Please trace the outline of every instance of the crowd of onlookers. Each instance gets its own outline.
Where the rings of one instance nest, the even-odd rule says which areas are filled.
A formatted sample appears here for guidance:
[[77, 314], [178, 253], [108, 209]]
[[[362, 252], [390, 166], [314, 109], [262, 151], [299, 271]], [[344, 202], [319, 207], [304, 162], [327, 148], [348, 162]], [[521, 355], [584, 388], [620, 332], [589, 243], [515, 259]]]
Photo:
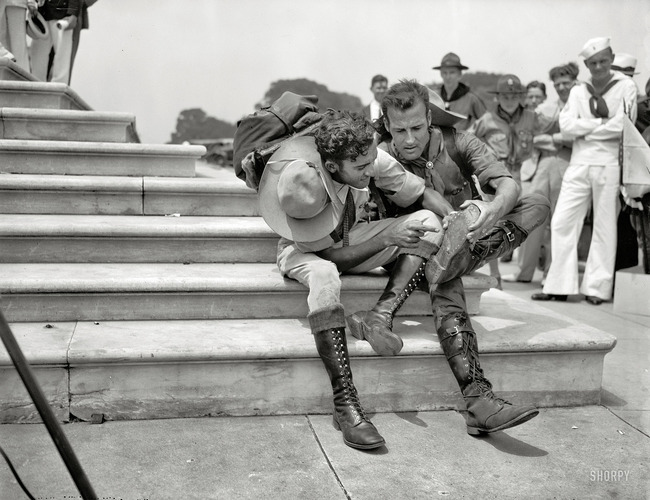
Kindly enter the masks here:
[[39, 80], [69, 84], [72, 70], [80, 39], [81, 30], [89, 28], [88, 9], [97, 0], [0, 0], [0, 58], [12, 60], [24, 70], [31, 73]]
[[[552, 211], [546, 224], [532, 232], [517, 253], [518, 273], [501, 276], [497, 260], [490, 264], [490, 272], [500, 282], [531, 282], [537, 266], [543, 268], [543, 292], [532, 295], [533, 300], [566, 300], [568, 295], [583, 293], [589, 303], [597, 305], [612, 297], [615, 269], [636, 266], [643, 241], [635, 231], [641, 224], [644, 207], [640, 200], [627, 197], [621, 188], [621, 169], [619, 151], [624, 121], [629, 119], [650, 145], [650, 79], [641, 93], [634, 82], [637, 60], [629, 54], [615, 53], [608, 37], [589, 39], [580, 53], [589, 74], [580, 80], [577, 62], [566, 62], [549, 69], [548, 75], [558, 99], [549, 99], [545, 83], [536, 80], [524, 85], [514, 73], [501, 76], [492, 92], [496, 103], [486, 103], [460, 79], [467, 68], [455, 53], [447, 53], [433, 70], [439, 70], [442, 81], [439, 91], [447, 109], [468, 117], [455, 125], [456, 130], [475, 134], [504, 162], [524, 193], [540, 193], [549, 199]], [[381, 111], [380, 103], [388, 86], [386, 77], [377, 74], [370, 84], [375, 99], [363, 110], [368, 118], [376, 119]], [[579, 282], [579, 259], [586, 261], [581, 286]]]

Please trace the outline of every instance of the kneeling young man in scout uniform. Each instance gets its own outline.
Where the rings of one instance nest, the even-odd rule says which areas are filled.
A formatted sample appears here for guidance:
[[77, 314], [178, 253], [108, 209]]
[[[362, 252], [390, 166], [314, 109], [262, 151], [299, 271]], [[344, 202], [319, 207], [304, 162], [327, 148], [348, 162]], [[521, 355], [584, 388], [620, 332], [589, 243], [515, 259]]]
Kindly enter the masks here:
[[[260, 210], [268, 225], [282, 237], [278, 246], [277, 264], [282, 275], [296, 280], [308, 287], [308, 318], [318, 352], [330, 378], [334, 397], [334, 426], [342, 431], [344, 442], [354, 448], [371, 449], [383, 446], [384, 440], [365, 414], [353, 384], [345, 332], [345, 314], [340, 299], [341, 283], [339, 273], [359, 274], [390, 263], [394, 263], [391, 275], [381, 300], [382, 309], [390, 320], [414, 288], [408, 285], [423, 275], [425, 262], [437, 248], [441, 238], [441, 221], [433, 212], [422, 207], [438, 210], [442, 197], [425, 186], [424, 180], [408, 172], [386, 152], [378, 150], [372, 126], [358, 113], [334, 112], [326, 115], [313, 137], [297, 137], [287, 141], [270, 159], [261, 178], [259, 193]], [[421, 208], [406, 216], [378, 221], [363, 222], [369, 198], [367, 187], [372, 176], [377, 187], [399, 206], [417, 205]], [[379, 348], [392, 353], [401, 349], [402, 341], [398, 335], [378, 336]]]

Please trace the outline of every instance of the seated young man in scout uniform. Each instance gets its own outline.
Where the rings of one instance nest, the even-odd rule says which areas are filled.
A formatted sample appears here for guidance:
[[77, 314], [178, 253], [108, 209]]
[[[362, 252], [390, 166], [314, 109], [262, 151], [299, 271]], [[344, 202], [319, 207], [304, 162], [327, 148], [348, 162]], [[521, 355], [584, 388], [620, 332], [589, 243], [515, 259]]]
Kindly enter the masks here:
[[[285, 142], [271, 157], [262, 175], [259, 192], [260, 211], [270, 227], [282, 237], [278, 246], [277, 264], [282, 275], [296, 280], [308, 287], [308, 318], [318, 352], [330, 378], [334, 396], [334, 426], [342, 431], [345, 444], [355, 448], [370, 449], [382, 446], [385, 441], [365, 415], [352, 380], [345, 331], [345, 314], [340, 299], [340, 273], [363, 273], [392, 262], [394, 266], [384, 296], [383, 306], [392, 316], [412, 290], [408, 282], [417, 281], [424, 272], [424, 265], [442, 238], [440, 219], [431, 211], [421, 208], [406, 216], [378, 221], [362, 222], [369, 198], [367, 188], [370, 178], [398, 206], [435, 207], [443, 198], [425, 186], [424, 180], [406, 171], [386, 152], [378, 150], [372, 126], [362, 115], [348, 112], [333, 112], [326, 115], [312, 137], [295, 137]], [[385, 339], [379, 335], [377, 342], [379, 349], [392, 352], [401, 348], [402, 339], [395, 335]]]
[[[513, 405], [493, 395], [491, 383], [486, 379], [480, 365], [476, 336], [467, 313], [463, 286], [461, 278], [518, 246], [532, 230], [543, 223], [549, 211], [549, 201], [541, 195], [533, 194], [519, 198], [520, 189], [503, 163], [478, 139], [470, 133], [453, 131], [452, 126], [461, 116], [445, 109], [441, 98], [416, 81], [402, 81], [390, 87], [382, 103], [385, 130], [380, 131], [387, 141], [381, 145], [409, 171], [421, 178], [447, 200], [447, 208], [437, 214], [444, 216], [443, 226], [446, 230], [438, 252], [426, 264], [425, 273], [440, 344], [463, 394], [467, 409], [465, 415], [468, 433], [492, 432], [521, 424], [539, 413], [534, 407]], [[374, 310], [355, 313], [348, 320], [353, 335], [360, 337], [369, 330], [368, 325], [380, 321], [381, 315]], [[493, 195], [490, 202], [481, 200], [474, 185], [475, 178], [485, 193]], [[380, 192], [377, 199], [384, 203]]]

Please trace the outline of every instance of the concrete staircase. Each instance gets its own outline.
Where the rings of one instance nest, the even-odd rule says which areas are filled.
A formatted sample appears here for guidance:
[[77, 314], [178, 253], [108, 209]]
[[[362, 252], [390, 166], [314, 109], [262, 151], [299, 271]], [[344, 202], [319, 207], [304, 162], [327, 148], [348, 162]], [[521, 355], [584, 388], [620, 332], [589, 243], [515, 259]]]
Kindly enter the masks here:
[[[204, 147], [139, 144], [132, 115], [94, 112], [67, 86], [17, 80], [0, 82], [0, 112], [3, 134], [0, 144], [0, 304], [60, 420], [93, 418], [122, 419], [326, 412], [331, 408], [331, 392], [306, 322], [306, 288], [280, 276], [274, 263], [277, 238], [258, 215], [255, 194], [233, 176], [228, 180], [195, 177], [194, 162], [204, 153]], [[465, 278], [469, 310], [475, 317], [484, 366], [499, 393], [543, 406], [591, 404], [599, 401], [603, 356], [614, 347], [615, 338], [495, 290], [483, 295], [493, 280], [477, 275]], [[393, 358], [376, 357], [367, 343], [349, 339], [355, 380], [368, 411], [404, 411], [449, 408], [458, 402], [457, 387], [435, 337], [427, 294], [417, 292], [409, 299], [395, 325], [406, 341], [403, 353]], [[0, 422], [38, 420], [38, 416], [4, 349], [0, 349]], [[372, 307], [385, 283], [386, 275], [379, 271], [362, 276], [343, 276], [342, 300], [348, 311]]]

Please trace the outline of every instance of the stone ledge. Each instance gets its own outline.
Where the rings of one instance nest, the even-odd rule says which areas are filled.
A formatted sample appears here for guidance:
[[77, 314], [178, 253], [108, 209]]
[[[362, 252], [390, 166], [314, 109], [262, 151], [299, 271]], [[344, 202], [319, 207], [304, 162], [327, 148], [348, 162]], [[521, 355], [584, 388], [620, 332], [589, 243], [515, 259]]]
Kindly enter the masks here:
[[33, 81], [9, 81], [5, 80], [0, 82], [0, 107], [10, 107], [52, 109], [93, 110], [73, 89], [71, 89], [68, 85], [61, 83]]
[[[302, 319], [271, 320], [81, 322], [77, 323], [66, 351], [67, 361], [57, 367], [70, 370], [70, 412], [84, 420], [93, 413], [104, 413], [107, 419], [164, 418], [212, 415], [249, 415], [305, 413], [327, 413], [332, 405], [329, 386], [306, 321]], [[477, 332], [482, 364], [498, 395], [519, 402], [547, 406], [595, 404], [599, 403], [603, 358], [616, 345], [615, 337], [495, 289], [485, 295], [482, 314], [472, 319]], [[458, 389], [437, 340], [431, 317], [398, 317], [394, 330], [404, 337], [405, 346], [399, 356], [378, 358], [367, 343], [347, 336], [356, 384], [368, 411], [412, 411], [453, 408], [459, 401]], [[64, 345], [43, 335], [43, 324], [12, 324], [22, 346], [28, 336], [34, 345], [53, 343], [59, 351]], [[56, 331], [65, 331], [71, 326], [54, 324]], [[30, 360], [39, 368], [38, 360]]]
[[33, 154], [44, 152], [54, 154], [63, 154], [70, 153], [74, 154], [91, 155], [140, 156], [144, 155], [159, 157], [178, 157], [199, 159], [205, 152], [205, 147], [192, 145], [171, 145], [132, 143], [121, 143], [70, 141], [23, 140], [2, 139], [0, 143], [0, 153]]
[[127, 176], [140, 176], [193, 177], [196, 159], [205, 153], [204, 146], [163, 145], [131, 143], [13, 140], [5, 139], [0, 141], [0, 167], [2, 172], [16, 174], [46, 174], [85, 175], [92, 171], [92, 175]]
[[199, 237], [222, 238], [266, 238], [278, 240], [278, 236], [272, 231], [260, 217], [178, 217], [156, 216], [136, 217], [128, 216], [76, 215], [55, 215], [5, 214], [0, 221], [0, 239], [11, 236], [22, 237], [68, 237], [75, 238], [96, 237], [113, 238], [126, 237], [151, 238], [174, 237], [195, 238]]
[[0, 81], [38, 81], [35, 76], [21, 67], [16, 63], [5, 58], [0, 58]]
[[[305, 317], [307, 313], [306, 297], [307, 289], [296, 281], [281, 278], [275, 264], [193, 264], [189, 265], [165, 263], [111, 264], [15, 264], [0, 264], [0, 294], [4, 294], [7, 320], [12, 321], [27, 321], [193, 319], [270, 318]], [[371, 309], [388, 279], [384, 272], [377, 271], [357, 276], [342, 276], [342, 303], [351, 310]], [[464, 277], [468, 313], [475, 314], [479, 313], [480, 295], [494, 285], [494, 279], [486, 275], [477, 274]], [[416, 291], [399, 313], [425, 315], [432, 314], [428, 294]]]
[[0, 176], [0, 213], [115, 215], [163, 215], [178, 213], [184, 216], [259, 216], [256, 193], [238, 181], [221, 182], [216, 180], [203, 178], [116, 176], [106, 175], [87, 175], [27, 174], [13, 173]]
[[[35, 292], [49, 293], [86, 293], [198, 292], [235, 292], [255, 291], [263, 293], [282, 290], [305, 293], [306, 288], [296, 281], [283, 278], [274, 263], [253, 263], [243, 264], [221, 263], [201, 263], [186, 265], [179, 263], [90, 263], [50, 263], [16, 264], [0, 264], [0, 292], [8, 295]], [[382, 290], [388, 275], [383, 271], [378, 270], [360, 275], [341, 275], [344, 290], [375, 291], [379, 282]], [[479, 273], [462, 278], [466, 287], [483, 286], [494, 279]]]
[[[12, 324], [11, 329], [37, 380], [45, 396], [58, 419], [66, 422], [69, 418], [69, 383], [68, 352], [74, 329], [75, 322], [66, 323]], [[13, 422], [39, 422], [40, 417], [2, 342], [0, 342], [0, 423]], [[1, 300], [0, 306], [4, 306]]]
[[121, 143], [128, 142], [139, 142], [135, 128], [135, 115], [128, 113], [87, 111], [52, 109], [42, 109], [8, 108], [0, 108], [0, 115], [2, 122], [2, 139], [27, 140], [61, 140], [115, 142]]
[[140, 217], [115, 215], [46, 215], [4, 214], [0, 221], [0, 262], [9, 263], [135, 263], [171, 262], [182, 263], [256, 263], [261, 262], [274, 263], [276, 259], [278, 237], [259, 217], [175, 217], [153, 216]]

